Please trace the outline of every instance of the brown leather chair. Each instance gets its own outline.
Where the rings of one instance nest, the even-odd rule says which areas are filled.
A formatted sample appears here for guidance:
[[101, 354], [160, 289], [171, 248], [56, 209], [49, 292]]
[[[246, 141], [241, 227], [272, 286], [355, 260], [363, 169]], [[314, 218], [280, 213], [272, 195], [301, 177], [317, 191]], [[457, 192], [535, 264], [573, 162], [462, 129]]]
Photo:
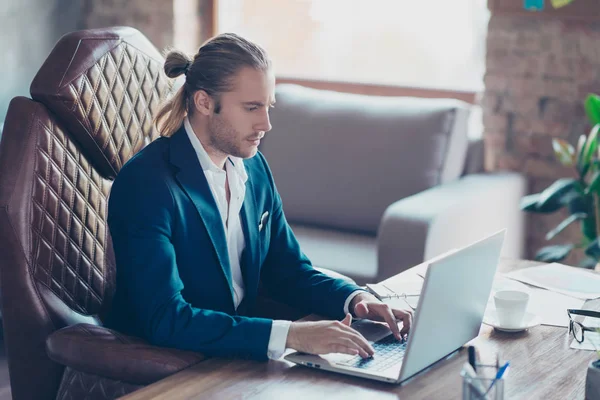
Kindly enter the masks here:
[[[102, 326], [102, 321], [109, 309], [115, 286], [115, 261], [106, 220], [107, 201], [112, 181], [124, 163], [158, 135], [151, 122], [160, 102], [171, 90], [170, 83], [161, 72], [163, 59], [153, 45], [138, 30], [123, 27], [74, 32], [66, 35], [58, 42], [32, 82], [31, 98], [15, 97], [10, 104], [0, 145], [0, 298], [13, 399], [111, 399], [128, 393], [203, 360], [202, 354], [152, 346], [140, 339], [124, 335]], [[256, 316], [280, 319], [298, 319], [303, 314], [260, 294], [254, 312]], [[337, 272], [321, 269], [332, 276], [353, 281]]]
[[115, 286], [115, 264], [106, 218], [107, 202], [112, 180], [124, 163], [158, 135], [151, 122], [161, 100], [171, 89], [170, 84], [161, 72], [163, 60], [156, 48], [138, 31], [130, 28], [114, 28], [75, 32], [66, 35], [59, 41], [34, 79], [31, 88], [31, 98], [15, 97], [9, 107], [0, 148], [0, 288], [5, 342], [7, 349], [13, 399], [100, 399], [117, 397], [174, 373], [202, 360], [202, 354], [155, 347], [139, 339], [126, 336], [102, 327], [102, 319], [106, 315]]

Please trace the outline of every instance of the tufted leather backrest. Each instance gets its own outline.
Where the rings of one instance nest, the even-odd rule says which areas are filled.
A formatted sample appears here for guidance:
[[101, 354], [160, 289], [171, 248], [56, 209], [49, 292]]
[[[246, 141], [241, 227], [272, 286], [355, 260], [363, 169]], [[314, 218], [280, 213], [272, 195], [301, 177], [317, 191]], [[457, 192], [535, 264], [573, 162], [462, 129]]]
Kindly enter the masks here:
[[161, 100], [171, 90], [168, 82], [159, 72], [163, 61], [160, 55], [141, 33], [129, 27], [75, 32], [65, 36], [60, 40], [34, 79], [31, 89], [33, 100], [22, 97], [14, 98], [9, 107], [0, 148], [0, 294], [13, 399], [55, 399], [64, 367], [49, 360], [45, 351], [45, 339], [58, 328], [78, 323], [99, 324], [109, 307], [115, 284], [115, 264], [111, 241], [106, 221], [107, 203], [112, 178], [129, 158], [158, 135], [152, 126], [152, 118]]
[[134, 154], [159, 135], [152, 122], [161, 100], [170, 91], [170, 81], [161, 73], [163, 60], [156, 48], [137, 30], [125, 27], [74, 32], [61, 38], [32, 82], [31, 89], [32, 98], [44, 104], [63, 122], [65, 127], [85, 148], [96, 169], [106, 177], [114, 177], [126, 161]]

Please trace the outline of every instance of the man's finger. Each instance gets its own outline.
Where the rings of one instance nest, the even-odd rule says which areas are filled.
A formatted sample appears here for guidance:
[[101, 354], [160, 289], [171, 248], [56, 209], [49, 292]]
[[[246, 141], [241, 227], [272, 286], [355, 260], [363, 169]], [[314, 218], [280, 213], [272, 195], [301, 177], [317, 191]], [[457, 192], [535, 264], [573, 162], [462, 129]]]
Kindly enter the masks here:
[[349, 312], [348, 314], [346, 314], [345, 318], [341, 321], [343, 325], [350, 326], [352, 322], [352, 316]]
[[347, 337], [342, 337], [344, 338], [339, 338], [339, 341], [341, 345], [351, 349], [356, 349], [359, 355], [363, 358], [369, 358], [371, 355], [362, 347], [360, 343], [356, 342], [353, 338]]
[[335, 344], [330, 347], [329, 352], [332, 353], [339, 353], [353, 355], [357, 355], [359, 354], [359, 350], [353, 347], [348, 347], [341, 344]]
[[357, 331], [353, 329], [346, 333], [351, 337], [354, 342], [359, 344], [368, 354], [370, 356], [371, 356], [375, 353], [374, 349], [365, 337]]
[[383, 303], [377, 310], [379, 314], [386, 322], [396, 338], [399, 340], [402, 340], [402, 337], [396, 321], [396, 319], [390, 307]]
[[354, 329], [350, 327], [342, 327], [341, 337], [349, 338], [351, 340], [367, 352], [369, 356], [374, 355], [374, 349], [366, 339], [359, 332]]
[[412, 325], [413, 316], [412, 313], [405, 310], [396, 309], [392, 309], [392, 312], [396, 319], [402, 320], [403, 324], [403, 327], [400, 333], [401, 333], [403, 337], [410, 329]]
[[355, 307], [354, 311], [357, 316], [363, 317], [368, 316], [369, 312], [369, 308], [366, 301], [360, 301]]

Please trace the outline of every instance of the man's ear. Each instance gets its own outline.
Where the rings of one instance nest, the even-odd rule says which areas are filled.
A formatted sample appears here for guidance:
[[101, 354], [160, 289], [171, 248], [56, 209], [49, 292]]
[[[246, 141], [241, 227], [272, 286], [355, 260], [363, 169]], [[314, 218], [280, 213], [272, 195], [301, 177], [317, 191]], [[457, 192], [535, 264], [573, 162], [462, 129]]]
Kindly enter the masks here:
[[211, 114], [214, 107], [214, 102], [211, 96], [210, 96], [203, 90], [197, 90], [193, 95], [194, 107], [196, 112], [198, 112], [203, 115], [208, 116]]

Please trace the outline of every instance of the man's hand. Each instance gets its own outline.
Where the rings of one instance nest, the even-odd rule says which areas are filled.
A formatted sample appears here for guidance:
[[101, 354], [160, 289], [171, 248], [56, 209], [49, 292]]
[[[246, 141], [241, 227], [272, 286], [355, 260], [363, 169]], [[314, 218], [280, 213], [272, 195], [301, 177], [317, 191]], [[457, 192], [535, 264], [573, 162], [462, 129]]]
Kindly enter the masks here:
[[352, 317], [349, 313], [342, 321], [294, 322], [291, 324], [287, 338], [286, 347], [299, 351], [312, 354], [342, 353], [353, 355], [359, 355], [364, 358], [370, 357], [374, 354], [374, 350], [365, 338], [358, 332], [350, 327], [352, 321]]
[[[387, 304], [383, 303], [370, 293], [364, 292], [355, 296], [350, 303], [349, 308], [354, 311], [354, 315], [359, 318], [367, 319], [386, 322], [392, 331], [395, 337], [400, 340], [407, 334], [412, 324], [412, 311], [392, 308]], [[398, 329], [397, 320], [401, 320], [403, 324], [402, 330]]]

